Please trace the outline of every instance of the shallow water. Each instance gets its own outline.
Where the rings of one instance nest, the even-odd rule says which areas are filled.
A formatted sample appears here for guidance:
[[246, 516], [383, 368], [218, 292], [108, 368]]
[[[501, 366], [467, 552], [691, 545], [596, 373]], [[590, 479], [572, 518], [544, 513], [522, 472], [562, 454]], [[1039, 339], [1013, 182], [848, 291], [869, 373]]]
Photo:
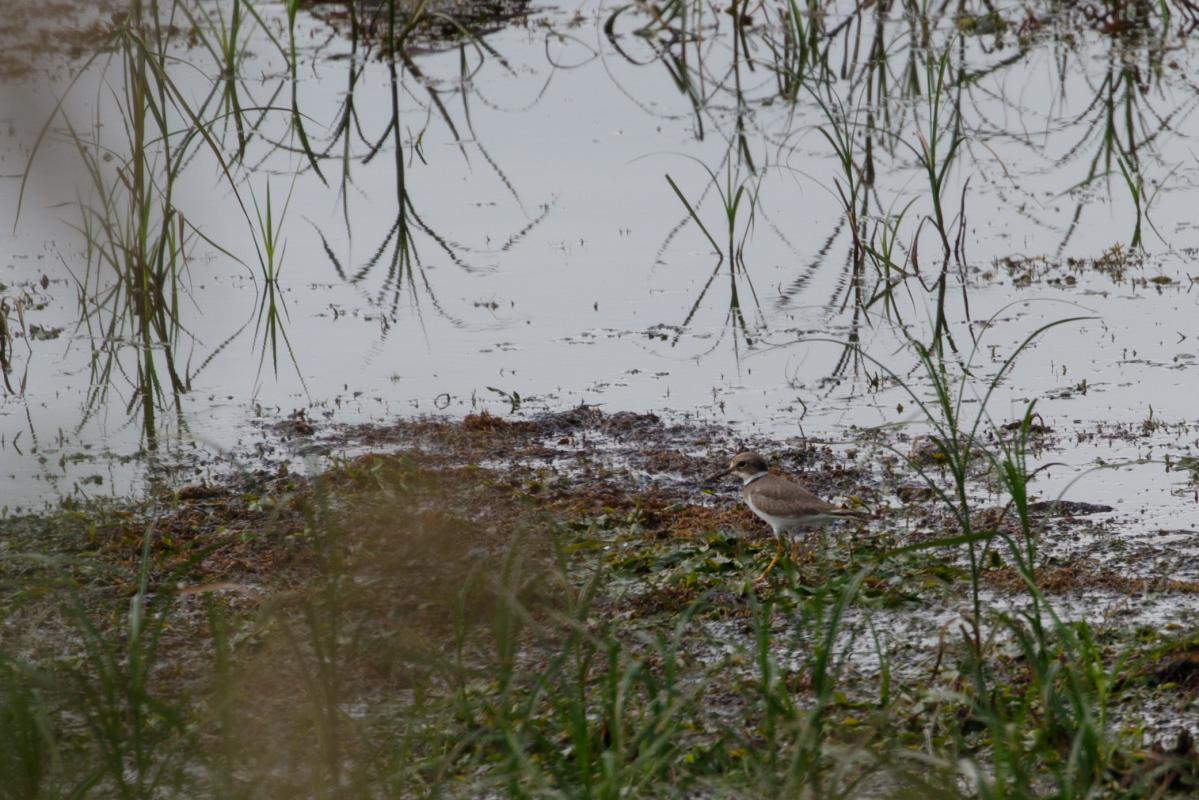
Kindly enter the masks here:
[[[930, 136], [929, 73], [904, 15], [849, 17], [852, 4], [829, 5], [829, 74], [788, 103], [768, 62], [778, 17], [761, 13], [734, 53], [731, 16], [706, 13], [700, 39], [685, 46], [634, 34], [649, 18], [625, 9], [604, 32], [616, 6], [588, 2], [575, 10], [540, 5], [479, 41], [426, 41], [396, 68], [349, 42], [343, 20], [299, 15], [296, 102], [325, 179], [315, 173], [293, 126], [291, 79], [284, 54], [260, 29], [249, 34], [236, 88], [242, 109], [264, 109], [240, 160], [232, 117], [211, 105], [207, 125], [238, 192], [208, 147], [198, 147], [173, 186], [178, 208], [204, 239], [194, 238], [172, 348], [191, 389], [162, 399], [149, 430], [137, 394], [136, 340], [80, 324], [77, 280], [94, 296], [109, 278], [90, 284], [74, 199], [85, 178], [61, 117], [35, 159], [15, 236], [0, 242], [0, 296], [23, 299], [24, 322], [46, 333], [14, 341], [11, 391], [0, 400], [0, 462], [9, 510], [73, 495], [124, 494], [160, 477], [182, 482], [255, 463], [280, 438], [271, 424], [301, 409], [317, 428], [424, 413], [533, 413], [585, 403], [729, 425], [748, 436], [809, 437], [861, 448], [862, 428], [921, 419], [906, 391], [880, 377], [881, 365], [924, 387], [904, 333], [929, 341], [937, 297], [913, 278], [896, 284], [894, 308], [856, 304], [879, 284], [872, 266], [854, 282], [851, 233], [839, 198], [848, 185], [825, 132], [838, 107], [850, 108], [860, 167], [868, 130], [875, 171], [861, 230], [900, 212], [897, 255], [915, 241], [923, 280], [931, 286], [942, 263], [929, 188], [916, 154]], [[987, 407], [998, 423], [1019, 417], [1030, 400], [1054, 434], [1036, 490], [1111, 504], [1132, 532], [1191, 527], [1195, 488], [1186, 471], [1166, 471], [1160, 459], [1195, 454], [1199, 292], [1195, 284], [1196, 102], [1192, 46], [1173, 20], [1164, 35], [1111, 35], [1041, 9], [1042, 23], [1020, 34], [1024, 6], [1002, 6], [1006, 31], [978, 34], [963, 21], [936, 19], [931, 41], [950, 44], [951, 74], [968, 75], [956, 93], [964, 139], [941, 192], [949, 233], [961, 236], [965, 258], [950, 264], [945, 309], [954, 343], [975, 368], [977, 390], [1027, 336], [1057, 319], [1088, 317], [1047, 332], [1022, 355]], [[32, 139], [70, 74], [61, 64], [48, 75], [5, 83], [3, 107], [15, 109], [0, 168], [0, 205], [13, 220]], [[97, 136], [121, 158], [120, 64], [94, 63], [67, 95], [65, 111], [85, 139]], [[273, 355], [259, 313], [265, 287], [255, 249], [255, 201], [264, 208], [268, 186], [284, 249], [277, 284], [285, 310]], [[181, 35], [171, 44], [173, 79], [197, 107], [221, 73], [203, 48]], [[746, 187], [733, 235], [742, 260], [720, 259], [665, 177], [669, 174], [722, 248], [728, 235], [719, 193]], [[1131, 248], [1138, 215], [1120, 161], [1141, 183], [1143, 256]], [[670, 55], [686, 59], [696, 104], [667, 69]], [[414, 249], [406, 261], [392, 232], [402, 204]], [[261, 7], [270, 33], [286, 41], [283, 10]], [[888, 58], [873, 73], [862, 66], [877, 35]], [[92, 374], [96, 354], [118, 358], [108, 378]], [[872, 358], [839, 363], [851, 338]], [[347, 138], [337, 129], [351, 98], [354, 114]], [[393, 100], [399, 110], [400, 152], [392, 134]], [[738, 156], [738, 129], [754, 167]]]

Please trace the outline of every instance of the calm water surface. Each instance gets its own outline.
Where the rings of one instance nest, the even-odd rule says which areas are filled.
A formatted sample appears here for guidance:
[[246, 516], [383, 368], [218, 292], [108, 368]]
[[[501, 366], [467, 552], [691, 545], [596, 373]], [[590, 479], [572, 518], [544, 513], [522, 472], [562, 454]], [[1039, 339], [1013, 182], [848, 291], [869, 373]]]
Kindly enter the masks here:
[[[999, 6], [1000, 19], [942, 17], [925, 34], [897, 9], [853, 16], [853, 4], [829, 3], [817, 60], [795, 92], [780, 75], [781, 15], [763, 5], [739, 39], [728, 15], [705, 9], [681, 39], [636, 33], [652, 20], [635, 10], [591, 1], [572, 8], [537, 4], [480, 39], [424, 40], [393, 68], [368, 41], [353, 46], [337, 9], [297, 17], [298, 70], [289, 71], [283, 8], [262, 5], [265, 28], [247, 30], [236, 80], [225, 83], [211, 53], [182, 31], [170, 44], [170, 75], [209, 133], [173, 179], [173, 201], [191, 231], [172, 335], [149, 349], [160, 365], [168, 350], [187, 391], [162, 393], [147, 424], [139, 342], [97, 301], [113, 278], [89, 262], [77, 199], [96, 205], [75, 141], [109, 150], [110, 185], [129, 152], [120, 58], [97, 60], [68, 91], [68, 75], [80, 62], [4, 83], [9, 132], [0, 161], [0, 208], [14, 221], [27, 157], [57, 97], [67, 97], [33, 163], [14, 236], [0, 240], [0, 280], [15, 330], [9, 391], [0, 398], [0, 469], [9, 510], [70, 496], [124, 494], [159, 476], [184, 483], [240, 465], [277, 441], [270, 425], [301, 410], [317, 428], [420, 414], [528, 413], [585, 403], [725, 423], [747, 435], [806, 436], [862, 447], [861, 428], [917, 420], [916, 408], [886, 370], [924, 387], [906, 336], [932, 340], [943, 251], [922, 151], [935, 142], [943, 165], [955, 130], [961, 140], [944, 172], [939, 205], [952, 248], [943, 310], [960, 362], [971, 362], [979, 389], [1024, 338], [1054, 320], [1087, 317], [1045, 333], [1022, 357], [987, 407], [997, 423], [1020, 417], [1029, 400], [1056, 436], [1037, 489], [1051, 497], [1082, 476], [1071, 497], [1110, 503], [1142, 530], [1192, 526], [1194, 487], [1186, 471], [1167, 471], [1160, 460], [1196, 454], [1199, 334], [1195, 57], [1176, 21], [1141, 34], [1118, 33], [1041, 9], [1039, 25], [1028, 24], [1024, 6]], [[268, 192], [279, 246], [274, 347], [263, 309], [269, 294], [259, 260]], [[880, 275], [872, 260], [854, 260], [857, 246], [882, 251], [892, 231], [892, 259], [911, 274]], [[229, 106], [205, 98], [233, 87], [244, 123], [240, 136]], [[729, 256], [726, 206], [741, 188]], [[196, 121], [176, 114], [177, 147]], [[847, 172], [833, 143], [848, 142], [854, 166]], [[856, 341], [867, 357], [847, 357], [844, 341]], [[166, 163], [153, 141], [150, 165]], [[876, 297], [890, 279], [892, 303]]]

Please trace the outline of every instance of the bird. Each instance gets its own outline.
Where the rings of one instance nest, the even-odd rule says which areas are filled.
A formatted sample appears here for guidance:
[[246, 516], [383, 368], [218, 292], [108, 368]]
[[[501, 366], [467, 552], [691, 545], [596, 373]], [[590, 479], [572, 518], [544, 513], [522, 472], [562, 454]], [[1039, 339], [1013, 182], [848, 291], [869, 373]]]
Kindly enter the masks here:
[[706, 482], [713, 482], [733, 473], [742, 479], [741, 493], [746, 504], [754, 514], [771, 526], [778, 545], [777, 552], [760, 578], [765, 578], [775, 566], [783, 550], [783, 537], [792, 531], [820, 528], [836, 520], [867, 519], [868, 515], [861, 512], [839, 508], [815, 495], [798, 483], [769, 473], [766, 460], [758, 453], [745, 451], [735, 455], [724, 470], [708, 477]]

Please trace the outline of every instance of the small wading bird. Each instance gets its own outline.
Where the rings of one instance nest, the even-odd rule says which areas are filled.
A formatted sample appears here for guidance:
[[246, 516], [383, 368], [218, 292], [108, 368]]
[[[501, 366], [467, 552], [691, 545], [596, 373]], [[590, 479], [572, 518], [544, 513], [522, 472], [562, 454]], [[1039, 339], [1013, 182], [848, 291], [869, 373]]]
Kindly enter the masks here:
[[819, 528], [837, 520], [868, 518], [866, 513], [838, 508], [814, 495], [800, 484], [769, 473], [767, 463], [761, 455], [751, 452], [741, 452], [734, 456], [726, 469], [708, 478], [709, 483], [732, 473], [742, 479], [742, 497], [752, 512], [771, 526], [778, 544], [777, 552], [760, 578], [765, 578], [774, 567], [783, 551], [783, 536], [794, 531]]

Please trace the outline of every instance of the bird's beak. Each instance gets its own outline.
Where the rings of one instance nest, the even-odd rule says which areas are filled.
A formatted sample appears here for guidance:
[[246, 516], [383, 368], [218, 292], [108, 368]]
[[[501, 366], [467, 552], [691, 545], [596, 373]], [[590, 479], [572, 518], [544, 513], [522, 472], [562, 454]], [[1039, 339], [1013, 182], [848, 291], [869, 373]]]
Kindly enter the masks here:
[[732, 469], [725, 469], [718, 473], [711, 475], [707, 477], [702, 481], [705, 483], [709, 483], [714, 482], [728, 475], [732, 472]]

